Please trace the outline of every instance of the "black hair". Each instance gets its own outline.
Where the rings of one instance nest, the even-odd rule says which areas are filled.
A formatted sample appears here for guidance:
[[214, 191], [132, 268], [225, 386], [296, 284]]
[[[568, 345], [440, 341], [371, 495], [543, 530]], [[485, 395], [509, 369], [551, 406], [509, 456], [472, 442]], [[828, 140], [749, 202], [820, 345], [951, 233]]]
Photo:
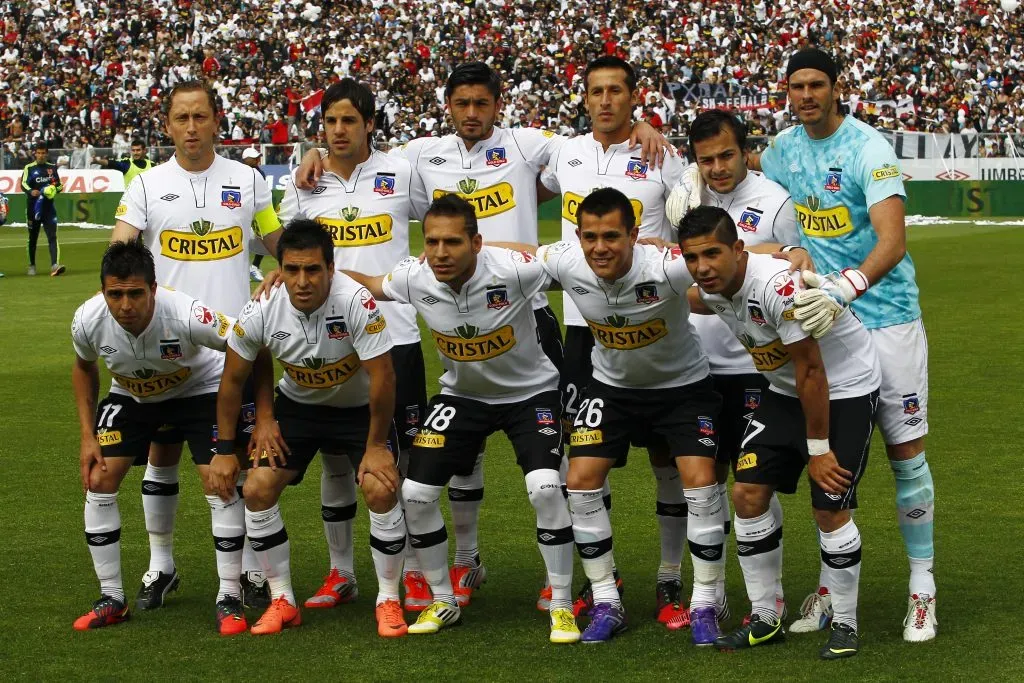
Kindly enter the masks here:
[[210, 84], [199, 80], [189, 80], [180, 82], [174, 85], [166, 96], [162, 104], [163, 113], [165, 117], [169, 116], [174, 98], [179, 93], [199, 91], [205, 92], [207, 96], [211, 108], [215, 117], [220, 117], [222, 110], [219, 97]]
[[133, 138], [131, 141], [131, 147], [141, 146], [145, 147], [146, 145], [144, 141], [140, 138]]
[[614, 56], [606, 55], [597, 58], [588, 63], [584, 73], [584, 87], [586, 90], [589, 86], [589, 77], [592, 72], [601, 69], [619, 69], [625, 72], [627, 86], [630, 92], [636, 90], [637, 86], [637, 81], [635, 72], [632, 66], [624, 60]]
[[339, 101], [347, 99], [358, 112], [365, 122], [373, 122], [375, 118], [375, 99], [373, 94], [367, 86], [351, 78], [345, 78], [340, 81], [331, 85], [324, 93], [321, 103], [321, 116], [325, 115], [330, 107]]
[[680, 221], [678, 228], [678, 238], [681, 246], [684, 240], [700, 236], [713, 235], [717, 241], [732, 246], [738, 239], [737, 228], [729, 213], [720, 207], [702, 205], [689, 210]]
[[472, 205], [464, 199], [455, 194], [449, 193], [437, 198], [433, 201], [424, 215], [423, 224], [424, 229], [428, 218], [432, 216], [445, 217], [453, 217], [462, 216], [466, 233], [471, 238], [478, 234], [478, 224], [477, 217]]
[[141, 235], [127, 242], [117, 241], [108, 246], [102, 258], [100, 274], [101, 282], [101, 288], [105, 286], [105, 278], [109, 276], [122, 280], [134, 277], [141, 277], [149, 287], [156, 283], [155, 267], [153, 255], [143, 242]]
[[283, 256], [286, 250], [305, 250], [319, 248], [326, 264], [334, 264], [334, 244], [330, 235], [325, 228], [314, 220], [303, 218], [295, 218], [286, 225], [278, 242], [276, 256], [278, 263], [283, 265]]
[[40, 150], [40, 149], [49, 151], [46, 142], [41, 140], [36, 142], [33, 146], [33, 150]]
[[724, 129], [731, 131], [741, 152], [745, 150], [747, 134], [746, 126], [738, 120], [732, 112], [716, 109], [713, 109], [699, 113], [690, 124], [689, 133], [689, 144], [691, 151], [695, 149], [695, 144], [709, 139], [717, 135]]
[[499, 99], [501, 92], [501, 80], [497, 73], [488, 65], [479, 61], [474, 61], [461, 64], [454, 69], [449, 76], [445, 88], [445, 100], [450, 99], [455, 89], [463, 85], [485, 85], [493, 96], [495, 100]]
[[620, 212], [623, 224], [628, 234], [636, 226], [636, 218], [630, 200], [621, 192], [613, 188], [600, 188], [587, 195], [579, 205], [577, 212], [577, 225], [582, 227], [582, 215], [586, 214], [598, 217], [607, 215], [616, 210]]

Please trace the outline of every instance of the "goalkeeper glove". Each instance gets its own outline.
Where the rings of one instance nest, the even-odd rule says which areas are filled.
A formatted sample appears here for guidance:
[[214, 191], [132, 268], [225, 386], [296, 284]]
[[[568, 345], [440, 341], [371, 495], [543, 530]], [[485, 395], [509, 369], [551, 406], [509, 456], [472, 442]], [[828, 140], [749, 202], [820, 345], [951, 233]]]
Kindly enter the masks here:
[[848, 309], [851, 302], [864, 293], [868, 287], [868, 279], [857, 269], [845, 269], [839, 273], [833, 273], [823, 276], [809, 271], [802, 273], [803, 284], [808, 288], [796, 294], [794, 317], [801, 322], [802, 329], [817, 340], [830, 331], [836, 319]]
[[665, 209], [666, 216], [673, 229], [677, 229], [682, 218], [688, 211], [700, 205], [703, 186], [703, 181], [696, 164], [692, 163], [684, 169], [680, 183], [672, 191], [666, 202]]

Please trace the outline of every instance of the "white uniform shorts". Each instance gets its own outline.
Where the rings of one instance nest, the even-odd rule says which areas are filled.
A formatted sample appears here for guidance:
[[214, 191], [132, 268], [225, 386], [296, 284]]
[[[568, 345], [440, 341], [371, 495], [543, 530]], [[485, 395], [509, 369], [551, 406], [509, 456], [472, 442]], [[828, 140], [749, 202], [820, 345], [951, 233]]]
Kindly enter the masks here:
[[876, 422], [887, 445], [901, 444], [925, 436], [928, 431], [927, 413], [928, 395], [928, 353], [927, 340], [923, 322], [920, 318], [909, 323], [869, 330], [877, 351], [881, 368], [880, 400], [876, 417]]

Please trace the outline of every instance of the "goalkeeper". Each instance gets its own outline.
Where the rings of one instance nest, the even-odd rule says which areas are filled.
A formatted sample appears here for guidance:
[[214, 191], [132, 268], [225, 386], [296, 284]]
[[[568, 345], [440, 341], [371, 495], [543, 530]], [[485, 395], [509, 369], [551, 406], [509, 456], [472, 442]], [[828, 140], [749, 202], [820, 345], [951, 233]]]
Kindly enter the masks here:
[[[788, 101], [802, 124], [781, 132], [760, 156], [750, 155], [749, 164], [786, 188], [793, 197], [802, 238], [820, 272], [837, 271], [825, 277], [804, 273], [804, 284], [819, 288], [798, 294], [796, 305], [806, 330], [829, 321], [851, 306], [871, 334], [881, 365], [880, 402], [876, 419], [896, 481], [897, 518], [909, 558], [910, 576], [903, 640], [918, 642], [936, 638], [933, 536], [934, 488], [925, 453], [928, 401], [927, 342], [921, 316], [914, 266], [906, 248], [905, 197], [902, 174], [893, 149], [874, 128], [840, 112], [836, 86], [838, 67], [829, 54], [810, 47], [794, 53], [787, 66]], [[824, 586], [806, 602], [802, 620], [822, 629], [830, 616], [829, 586]]]
[[27, 222], [29, 231], [28, 244], [28, 256], [29, 260], [28, 275], [36, 275], [35, 254], [40, 229], [44, 230], [48, 241], [51, 265], [50, 276], [59, 276], [65, 272], [65, 266], [59, 263], [59, 245], [57, 239], [57, 216], [54, 199], [63, 189], [56, 165], [47, 161], [47, 148], [45, 143], [39, 142], [34, 146], [34, 160], [24, 167], [22, 179], [22, 189], [26, 195]]

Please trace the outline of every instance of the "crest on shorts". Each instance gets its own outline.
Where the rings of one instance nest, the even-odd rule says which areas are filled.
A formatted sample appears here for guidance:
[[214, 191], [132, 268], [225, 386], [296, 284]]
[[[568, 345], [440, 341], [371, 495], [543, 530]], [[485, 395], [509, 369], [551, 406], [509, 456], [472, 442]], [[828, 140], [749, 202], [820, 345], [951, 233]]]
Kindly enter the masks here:
[[388, 196], [395, 193], [395, 178], [394, 174], [378, 173], [375, 178], [373, 191], [382, 196]]
[[737, 225], [739, 228], [745, 232], [756, 232], [761, 216], [761, 212], [755, 209], [747, 208], [741, 215]]
[[330, 339], [340, 340], [350, 336], [345, 322], [343, 316], [334, 316], [325, 318], [327, 334]]
[[702, 435], [709, 436], [714, 435], [714, 429], [712, 419], [707, 416], [698, 416], [697, 421], [698, 430]]
[[841, 191], [841, 184], [842, 168], [830, 168], [826, 175], [824, 189], [830, 192], [835, 193]]
[[352, 222], [356, 220], [360, 214], [360, 209], [357, 207], [349, 206], [341, 209], [339, 213], [343, 219], [348, 222]]
[[500, 166], [507, 163], [506, 153], [505, 148], [501, 147], [490, 148], [485, 151], [486, 165], [496, 167]]
[[766, 325], [767, 323], [762, 310], [757, 302], [752, 302], [748, 304], [748, 310], [750, 321], [760, 326]]
[[168, 339], [166, 340], [160, 340], [159, 350], [161, 355], [161, 359], [166, 360], [176, 360], [182, 357], [182, 353], [180, 341], [177, 339]]
[[486, 290], [487, 308], [490, 309], [500, 310], [510, 305], [508, 300], [507, 287], [503, 285], [488, 287]]
[[234, 189], [223, 189], [221, 195], [221, 206], [231, 209], [235, 209], [242, 206], [242, 196], [240, 190]]
[[626, 176], [636, 180], [645, 179], [647, 178], [648, 165], [640, 160], [635, 158], [628, 161], [625, 173]]
[[212, 231], [214, 226], [213, 222], [203, 219], [201, 220], [193, 221], [190, 225], [191, 230], [198, 236], [202, 237], [208, 234]]
[[921, 411], [918, 394], [914, 393], [902, 397], [902, 401], [904, 414], [913, 415]]
[[744, 391], [744, 407], [749, 410], [755, 410], [759, 407], [761, 400], [761, 391], [758, 389], [748, 389]]
[[537, 424], [542, 425], [550, 425], [555, 424], [554, 413], [549, 409], [542, 409], [538, 408], [536, 411], [536, 416]]
[[637, 284], [635, 287], [636, 302], [642, 304], [649, 304], [659, 301], [659, 298], [656, 285], [650, 282]]
[[458, 191], [464, 194], [471, 194], [477, 190], [478, 186], [478, 181], [468, 177], [458, 182]]

